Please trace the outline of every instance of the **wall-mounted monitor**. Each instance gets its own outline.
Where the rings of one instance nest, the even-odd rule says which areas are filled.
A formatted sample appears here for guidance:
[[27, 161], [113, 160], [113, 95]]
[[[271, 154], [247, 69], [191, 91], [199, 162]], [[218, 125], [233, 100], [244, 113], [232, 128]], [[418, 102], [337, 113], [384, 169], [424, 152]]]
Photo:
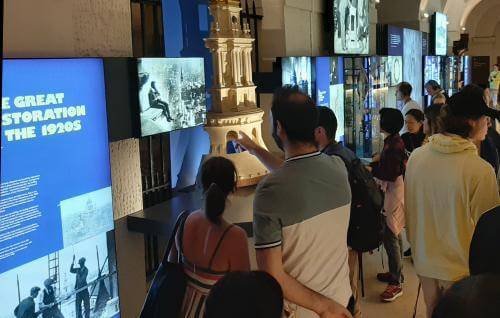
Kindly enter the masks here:
[[422, 105], [422, 56], [422, 33], [418, 31], [410, 29], [404, 29], [403, 68], [403, 80], [411, 84], [413, 89], [411, 97], [420, 105]]
[[309, 96], [313, 97], [314, 74], [315, 70], [313, 66], [313, 59], [310, 57], [285, 57], [281, 58], [282, 81], [282, 85], [294, 85], [298, 86], [301, 91]]
[[[439, 56], [424, 56], [424, 84], [431, 80], [436, 81], [442, 87], [444, 87], [444, 73], [445, 61], [443, 57]], [[423, 95], [428, 95], [428, 94], [424, 87]]]
[[370, 33], [369, 28], [370, 24], [369, 13], [369, 0], [333, 0], [333, 21], [334, 25], [333, 30], [333, 49], [335, 54], [369, 54], [369, 41]]
[[443, 56], [447, 55], [448, 37], [448, 20], [447, 15], [437, 12], [432, 16], [431, 25], [431, 39], [432, 47], [434, 55]]
[[204, 124], [206, 119], [206, 99], [204, 65], [204, 58], [140, 58], [137, 63], [138, 75], [141, 135], [145, 136], [192, 127]]
[[0, 317], [90, 317], [119, 317], [119, 307], [109, 151], [103, 63], [101, 59], [24, 59], [26, 60], [3, 60], [1, 148], [0, 248]]

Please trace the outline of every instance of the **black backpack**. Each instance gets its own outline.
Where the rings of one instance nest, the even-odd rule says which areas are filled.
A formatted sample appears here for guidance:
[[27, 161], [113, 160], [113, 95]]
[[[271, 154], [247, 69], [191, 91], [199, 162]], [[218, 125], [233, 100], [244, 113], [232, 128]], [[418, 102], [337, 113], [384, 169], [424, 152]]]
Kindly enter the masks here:
[[358, 158], [350, 162], [346, 162], [343, 158], [339, 156], [344, 162], [348, 172], [348, 176], [352, 194], [351, 209], [347, 240], [350, 247], [354, 250], [360, 252], [365, 252], [373, 250], [381, 246], [384, 221], [382, 212], [384, 201], [384, 195], [380, 188], [376, 183], [371, 173]]

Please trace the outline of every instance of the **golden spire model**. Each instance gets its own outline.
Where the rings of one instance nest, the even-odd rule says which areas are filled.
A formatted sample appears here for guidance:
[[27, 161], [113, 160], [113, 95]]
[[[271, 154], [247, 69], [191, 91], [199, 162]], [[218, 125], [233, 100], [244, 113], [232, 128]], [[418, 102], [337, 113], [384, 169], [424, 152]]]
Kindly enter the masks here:
[[262, 120], [264, 113], [256, 104], [256, 87], [252, 80], [252, 46], [254, 40], [251, 36], [249, 26], [245, 22], [243, 30], [240, 25], [240, 10], [239, 1], [229, 0], [211, 0], [209, 6], [210, 12], [214, 19], [211, 25], [210, 38], [205, 39], [206, 47], [212, 52], [213, 70], [213, 82], [211, 90], [212, 102], [212, 109], [207, 115], [207, 122], [205, 129], [210, 136], [210, 156], [223, 156], [233, 161], [238, 171], [238, 186], [243, 187], [258, 183], [268, 172], [258, 159], [234, 143], [239, 131], [243, 131], [261, 146], [265, 148], [261, 133]]

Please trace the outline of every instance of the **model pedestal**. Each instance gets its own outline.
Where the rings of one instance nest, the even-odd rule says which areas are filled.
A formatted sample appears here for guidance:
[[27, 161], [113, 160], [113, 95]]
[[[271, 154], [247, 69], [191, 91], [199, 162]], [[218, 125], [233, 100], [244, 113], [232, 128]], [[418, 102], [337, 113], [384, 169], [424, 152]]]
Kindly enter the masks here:
[[207, 113], [207, 122], [205, 129], [209, 134], [211, 143], [209, 156], [221, 156], [230, 159], [235, 164], [238, 174], [238, 187], [243, 187], [256, 184], [269, 172], [256, 157], [252, 155], [246, 150], [236, 153], [228, 153], [228, 144], [234, 136], [237, 136], [240, 131], [244, 132], [256, 143], [265, 148], [261, 133], [262, 118], [264, 114], [263, 110], [256, 109], [246, 111], [227, 113]]

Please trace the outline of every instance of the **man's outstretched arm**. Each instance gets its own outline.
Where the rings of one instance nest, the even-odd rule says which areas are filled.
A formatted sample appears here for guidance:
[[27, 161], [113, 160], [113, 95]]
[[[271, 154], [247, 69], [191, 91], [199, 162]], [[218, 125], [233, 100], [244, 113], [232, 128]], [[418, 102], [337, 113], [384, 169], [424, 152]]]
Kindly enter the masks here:
[[241, 131], [239, 133], [241, 137], [235, 141], [239, 144], [244, 148], [248, 150], [251, 154], [255, 156], [261, 161], [264, 166], [271, 171], [273, 171], [279, 168], [284, 164], [284, 160], [276, 156], [256, 143], [247, 135]]

